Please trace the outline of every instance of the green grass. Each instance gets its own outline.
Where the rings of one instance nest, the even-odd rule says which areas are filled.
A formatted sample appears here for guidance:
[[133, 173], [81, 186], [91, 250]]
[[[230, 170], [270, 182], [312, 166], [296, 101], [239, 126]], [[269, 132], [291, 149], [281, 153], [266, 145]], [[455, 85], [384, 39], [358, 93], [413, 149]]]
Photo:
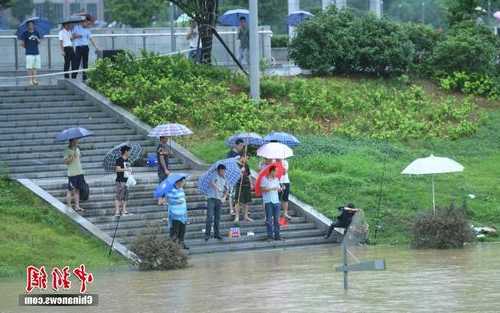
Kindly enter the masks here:
[[[295, 151], [296, 156], [290, 160], [290, 175], [292, 183], [292, 192], [302, 200], [314, 206], [329, 217], [333, 217], [337, 214], [336, 207], [347, 202], [352, 202], [364, 209], [370, 223], [372, 240], [374, 239], [374, 229], [378, 225], [382, 228], [377, 233], [377, 242], [395, 244], [409, 242], [410, 236], [409, 231], [415, 214], [432, 208], [431, 188], [431, 180], [429, 176], [413, 177], [401, 175], [401, 171], [415, 158], [427, 156], [431, 154], [453, 158], [465, 166], [464, 173], [440, 175], [436, 176], [437, 205], [441, 207], [448, 207], [453, 203], [458, 207], [465, 205], [468, 215], [474, 224], [500, 226], [500, 185], [498, 181], [500, 174], [500, 110], [490, 109], [486, 110], [478, 132], [469, 138], [455, 140], [433, 139], [406, 141], [380, 141], [368, 139], [350, 139], [345, 137], [312, 135], [306, 136], [299, 136], [302, 143]], [[208, 162], [223, 158], [227, 150], [222, 139], [204, 137], [191, 139], [185, 142], [194, 154]], [[476, 199], [470, 199], [469, 194], [475, 195]]]
[[123, 258], [114, 254], [108, 258], [107, 249], [104, 244], [81, 230], [63, 215], [57, 212], [16, 182], [0, 177], [0, 233], [1, 237], [0, 244], [0, 277], [17, 276], [23, 275], [27, 265], [44, 266], [49, 270], [54, 266], [68, 266], [73, 267], [84, 263], [90, 271], [128, 264]]

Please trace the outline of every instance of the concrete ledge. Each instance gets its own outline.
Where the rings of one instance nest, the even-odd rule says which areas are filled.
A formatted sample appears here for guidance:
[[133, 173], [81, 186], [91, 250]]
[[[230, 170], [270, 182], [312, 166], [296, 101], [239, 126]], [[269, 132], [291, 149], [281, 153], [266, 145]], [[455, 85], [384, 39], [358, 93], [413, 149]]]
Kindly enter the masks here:
[[[59, 80], [57, 84], [71, 89], [83, 96], [88, 100], [104, 109], [107, 112], [137, 131], [137, 133], [147, 136], [149, 132], [152, 128], [148, 125], [126, 110], [114, 104], [107, 98], [83, 83], [75, 80]], [[201, 170], [205, 169], [209, 166], [195, 156], [189, 151], [174, 141], [171, 141], [171, 146], [175, 156], [181, 159], [194, 170]]]
[[[36, 195], [76, 223], [91, 234], [107, 244], [110, 247], [112, 240], [110, 236], [102, 231], [86, 219], [78, 214], [73, 210], [68, 208], [67, 206], [51, 195], [29, 179], [18, 179], [17, 181]], [[113, 245], [113, 249], [129, 260], [135, 263], [141, 262], [137, 255], [118, 242], [115, 241]]]

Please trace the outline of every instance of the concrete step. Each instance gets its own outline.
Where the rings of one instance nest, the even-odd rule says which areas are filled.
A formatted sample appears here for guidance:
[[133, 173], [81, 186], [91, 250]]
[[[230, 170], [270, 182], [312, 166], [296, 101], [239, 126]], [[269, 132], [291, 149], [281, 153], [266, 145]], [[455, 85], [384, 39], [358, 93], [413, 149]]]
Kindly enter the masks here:
[[[31, 139], [22, 140], [24, 139], [5, 141], [0, 146], [0, 153], [25, 153], [53, 151], [64, 151], [68, 144], [67, 142], [55, 141], [55, 133], [53, 138], [33, 140]], [[79, 146], [81, 152], [89, 150], [112, 148], [120, 144], [129, 140], [129, 138], [134, 138], [135, 134], [128, 135], [92, 136], [81, 140]], [[138, 142], [142, 146], [156, 147], [152, 141], [147, 141], [143, 140]]]
[[[22, 134], [38, 132], [47, 133], [56, 133], [61, 131], [61, 130], [66, 128], [57, 125], [53, 126], [31, 126], [21, 126], [13, 128], [0, 128], [0, 134]], [[95, 132], [101, 130], [109, 130], [109, 131], [126, 128], [125, 124], [117, 123], [111, 123], [109, 124], [93, 124], [86, 128], [91, 131]]]
[[[119, 227], [116, 234], [116, 238], [124, 239], [129, 242], [141, 234], [148, 234], [152, 232], [153, 228], [123, 229]], [[267, 232], [267, 230], [264, 219], [245, 224], [240, 223], [240, 231], [244, 234], [250, 231], [256, 234], [260, 233], [263, 234]], [[186, 227], [185, 239], [200, 239], [204, 238], [205, 234], [202, 230], [205, 228], [205, 224], [199, 224], [189, 225], [189, 223]], [[289, 224], [287, 230], [289, 231], [317, 229], [314, 223], [298, 223], [296, 224]], [[220, 231], [221, 235], [228, 235], [230, 228], [234, 226], [233, 222], [228, 223], [220, 223]], [[168, 234], [167, 224], [164, 224], [164, 227], [160, 227], [161, 233]], [[113, 236], [114, 232], [114, 228], [113, 230], [106, 231], [109, 235]]]
[[[85, 203], [91, 206], [95, 203], [106, 202], [114, 201], [115, 197], [115, 193], [114, 192], [103, 194], [95, 194], [91, 189], [91, 194], [89, 200]], [[134, 190], [135, 186], [129, 189], [129, 199], [140, 200], [147, 200], [154, 199], [153, 190], [143, 191], [138, 192]], [[206, 201], [206, 197], [204, 195], [197, 193], [199, 194], [186, 195], [186, 200], [189, 202], [199, 202]], [[64, 201], [65, 197], [65, 194], [58, 193], [57, 197], [60, 201]], [[55, 194], [51, 193], [53, 196], [57, 196]], [[156, 199], [153, 204], [157, 202]]]
[[[285, 248], [289, 247], [310, 245], [323, 244], [331, 244], [336, 242], [330, 239], [325, 239], [321, 236], [314, 236], [312, 237], [303, 237], [286, 239], [282, 241], [275, 241], [267, 242], [266, 240], [245, 242], [241, 243], [226, 245], [216, 245], [218, 246], [211, 245], [203, 246], [203, 245], [190, 248], [189, 254], [215, 253], [248, 250], [265, 249]], [[283, 236], [285, 239], [287, 235], [284, 232]]]
[[26, 126], [30, 124], [32, 120], [48, 120], [56, 122], [63, 122], [69, 119], [86, 119], [90, 120], [100, 118], [108, 118], [111, 116], [104, 112], [100, 111], [98, 112], [78, 113], [78, 112], [55, 114], [32, 114], [10, 115], [0, 115], [0, 122], [24, 121]]
[[0, 115], [19, 115], [40, 114], [40, 115], [47, 114], [72, 113], [80, 113], [99, 112], [103, 112], [94, 106], [87, 106], [89, 105], [81, 106], [73, 106], [71, 103], [66, 106], [62, 107], [53, 107], [31, 108], [20, 108], [10, 109], [0, 108]]
[[65, 88], [57, 85], [40, 85], [38, 86], [0, 86], [0, 97], [3, 92], [16, 91], [33, 91], [52, 90], [60, 90]]
[[[61, 164], [63, 159], [63, 152], [54, 152], [56, 153], [36, 154], [22, 154], [18, 156], [28, 156], [23, 158], [4, 158], [4, 156], [0, 156], [0, 159], [8, 164], [8, 166], [14, 167], [19, 166], [42, 165], [48, 165]], [[105, 154], [108, 150], [93, 150], [96, 151], [103, 151], [100, 153], [86, 153], [82, 158], [82, 164], [86, 164], [94, 162], [102, 162]], [[169, 164], [178, 164], [183, 163], [177, 159], [173, 159], [169, 161]]]
[[83, 127], [88, 128], [92, 125], [114, 124], [119, 122], [118, 120], [112, 117], [99, 118], [95, 118], [89, 119], [88, 117], [80, 118], [68, 117], [68, 118], [56, 120], [48, 120], [42, 119], [36, 120], [32, 120], [28, 123], [25, 121], [5, 121], [0, 123], [0, 132], [2, 128], [8, 128], [25, 127], [27, 126], [32, 127], [55, 126], [61, 126], [63, 129], [73, 127]]
[[59, 99], [54, 101], [48, 102], [34, 102], [12, 103], [0, 103], [0, 112], [5, 109], [7, 110], [12, 109], [33, 109], [54, 108], [62, 108], [71, 107], [75, 108], [84, 107], [96, 107], [90, 101], [81, 99], [79, 100], [68, 101], [63, 99]]
[[8, 97], [4, 97], [0, 98], [0, 104], [9, 103], [16, 103], [37, 102], [41, 102], [64, 101], [68, 101], [68, 102], [81, 100], [85, 98], [79, 95], [48, 95], [46, 96], [30, 96]]
[[4, 98], [7, 97], [15, 97], [36, 96], [54, 96], [75, 95], [75, 93], [70, 90], [64, 89], [42, 89], [40, 90], [35, 89], [31, 90], [14, 90], [4, 91], [0, 92], [0, 97]]
[[[82, 213], [82, 216], [89, 218], [95, 218], [100, 217], [113, 216], [114, 212], [114, 205], [105, 207], [104, 208], [94, 209], [88, 207], [84, 201], [81, 205], [82, 208], [86, 209], [86, 211]], [[157, 203], [152, 204], [148, 205], [136, 206], [130, 206], [130, 200], [127, 206], [129, 211], [134, 214], [140, 214], [164, 212], [167, 210], [165, 206], [158, 206]], [[206, 203], [201, 202], [194, 206], [188, 203], [188, 216], [206, 216], [207, 212]], [[262, 205], [256, 205], [248, 207], [250, 212], [257, 212], [265, 210]], [[225, 215], [229, 214], [229, 207], [226, 206], [221, 209], [221, 215]]]
[[[55, 143], [55, 138], [58, 133], [64, 130], [63, 128], [60, 128], [59, 131], [51, 132], [39, 132], [11, 134], [4, 134], [0, 133], [0, 145], [4, 145], [3, 141], [7, 141], [12, 142], [30, 140], [49, 140]], [[121, 128], [123, 129], [103, 130], [95, 130], [93, 136], [96, 137], [103, 136], [105, 137], [123, 135], [135, 135], [137, 134], [135, 130], [128, 128]], [[146, 138], [143, 136], [139, 137], [143, 140]]]

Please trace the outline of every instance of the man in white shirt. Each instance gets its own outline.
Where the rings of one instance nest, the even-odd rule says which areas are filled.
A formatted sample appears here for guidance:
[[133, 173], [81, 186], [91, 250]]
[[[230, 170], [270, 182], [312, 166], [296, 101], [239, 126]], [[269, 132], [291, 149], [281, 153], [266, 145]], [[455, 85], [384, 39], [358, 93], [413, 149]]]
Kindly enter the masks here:
[[[75, 54], [73, 46], [72, 37], [72, 27], [73, 29], [72, 23], [66, 23], [68, 22], [62, 24], [62, 28], [59, 33], [59, 38], [61, 50], [62, 54], [64, 58], [64, 72], [69, 71], [71, 65], [71, 70], [75, 69], [74, 62], [75, 58]], [[70, 78], [69, 73], [65, 73], [64, 76], [66, 78]]]

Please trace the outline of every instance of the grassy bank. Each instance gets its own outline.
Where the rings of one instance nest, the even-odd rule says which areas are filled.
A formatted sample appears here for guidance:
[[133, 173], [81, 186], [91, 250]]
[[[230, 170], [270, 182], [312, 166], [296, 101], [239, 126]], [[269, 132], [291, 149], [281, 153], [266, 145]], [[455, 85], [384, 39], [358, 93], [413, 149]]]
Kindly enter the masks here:
[[119, 265], [125, 265], [127, 261], [116, 255], [108, 257], [106, 248], [101, 242], [89, 235], [84, 233], [64, 216], [58, 213], [17, 183], [0, 177], [0, 234], [2, 238], [0, 242], [0, 277], [15, 276], [23, 275], [27, 266], [32, 264], [38, 266], [45, 265], [46, 269], [50, 269], [54, 266], [65, 266], [76, 267], [83, 263], [87, 266], [89, 270], [103, 269]]
[[164, 58], [148, 56], [138, 62], [129, 56], [123, 56], [113, 64], [106, 61], [97, 65], [100, 70], [91, 75], [90, 85], [120, 105], [135, 113], [139, 118], [153, 126], [164, 122], [180, 122], [192, 128], [196, 134], [180, 141], [202, 159], [210, 162], [222, 158], [227, 150], [222, 141], [229, 135], [239, 131], [255, 131], [264, 134], [272, 130], [292, 132], [303, 141], [291, 163], [292, 192], [301, 199], [313, 205], [331, 218], [337, 214], [336, 207], [350, 201], [365, 209], [372, 231], [378, 228], [377, 241], [389, 243], [405, 243], [409, 241], [409, 229], [415, 214], [431, 208], [431, 192], [430, 177], [406, 177], [399, 174], [415, 158], [433, 154], [453, 158], [465, 166], [465, 173], [436, 176], [438, 205], [442, 207], [465, 205], [472, 222], [489, 225], [500, 225], [500, 189], [497, 184], [500, 141], [500, 102], [444, 92], [428, 81], [415, 81], [405, 76], [395, 79], [373, 79], [365, 77], [289, 78], [264, 77], [261, 83], [263, 101], [256, 103], [247, 97], [248, 85], [244, 77], [218, 68], [195, 65], [182, 58]]

